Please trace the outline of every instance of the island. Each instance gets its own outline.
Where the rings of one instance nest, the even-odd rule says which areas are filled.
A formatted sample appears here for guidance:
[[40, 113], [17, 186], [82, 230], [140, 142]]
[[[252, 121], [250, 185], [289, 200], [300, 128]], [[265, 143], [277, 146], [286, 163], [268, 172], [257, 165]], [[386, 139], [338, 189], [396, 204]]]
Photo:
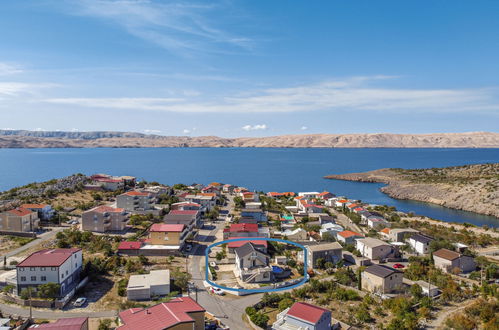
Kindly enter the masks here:
[[499, 163], [483, 164], [469, 165], [440, 168], [417, 169], [386, 168], [360, 173], [329, 175], [324, 177], [328, 179], [346, 180], [350, 181], [387, 183], [381, 190], [393, 198], [419, 201], [432, 203], [451, 208], [474, 212], [499, 217]]

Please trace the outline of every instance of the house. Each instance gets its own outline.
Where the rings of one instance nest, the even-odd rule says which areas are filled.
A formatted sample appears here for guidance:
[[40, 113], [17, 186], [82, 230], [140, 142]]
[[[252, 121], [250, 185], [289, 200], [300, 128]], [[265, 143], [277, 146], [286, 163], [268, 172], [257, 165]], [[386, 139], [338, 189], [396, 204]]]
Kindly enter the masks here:
[[143, 188], [138, 190], [138, 191], [148, 193], [155, 199], [158, 199], [160, 195], [171, 195], [173, 192], [171, 187], [159, 185], [154, 185], [156, 186], [147, 186]]
[[336, 218], [333, 216], [321, 214], [320, 216], [319, 214], [319, 224], [322, 225], [328, 223], [336, 223]]
[[132, 242], [127, 241], [123, 241], [119, 243], [118, 248], [118, 254], [121, 255], [132, 255], [136, 256], [140, 254], [140, 250], [143, 245], [143, 242], [137, 241], [130, 241]]
[[348, 202], [348, 200], [344, 199], [339, 199], [341, 200], [337, 200], [335, 203], [335, 206], [338, 207], [343, 207], [341, 208], [345, 207]]
[[321, 226], [320, 233], [321, 238], [324, 238], [324, 234], [328, 233], [332, 235], [335, 239], [337, 235], [337, 233], [344, 231], [344, 229], [342, 226], [332, 223], [326, 223]]
[[235, 254], [235, 266], [234, 272], [236, 276], [240, 278], [243, 282], [250, 283], [267, 282], [272, 280], [272, 269], [269, 265], [269, 256], [257, 249], [253, 243], [247, 243], [242, 246], [234, 250]]
[[170, 292], [170, 270], [151, 270], [149, 274], [133, 275], [130, 276], [127, 287], [127, 299], [136, 301], [141, 300], [149, 300], [153, 297], [162, 296], [167, 296]]
[[331, 311], [321, 307], [303, 302], [295, 302], [292, 306], [286, 309], [277, 315], [276, 322], [272, 325], [272, 329], [277, 330], [332, 330], [331, 321]]
[[116, 231], [122, 231], [125, 229], [129, 219], [129, 214], [122, 208], [116, 208], [108, 206], [99, 206], [83, 212], [82, 217], [82, 230], [87, 231], [99, 232]]
[[184, 246], [185, 241], [189, 234], [189, 232], [184, 224], [162, 224], [156, 223], [151, 226], [149, 230], [149, 236], [146, 242], [152, 245], [160, 245], [167, 246], [171, 248], [180, 250]]
[[179, 202], [177, 203], [173, 203], [171, 206], [171, 210], [199, 210], [201, 209], [201, 205], [196, 203], [188, 202]]
[[137, 191], [130, 191], [123, 194], [117, 196], [116, 200], [116, 204], [118, 208], [122, 208], [128, 211], [144, 211], [153, 210], [154, 208], [155, 201], [154, 197], [150, 193]]
[[28, 209], [19, 207], [0, 213], [0, 232], [33, 232], [39, 230], [39, 224], [40, 220], [37, 212], [32, 211]]
[[88, 317], [78, 317], [74, 318], [65, 318], [59, 319], [55, 322], [32, 325], [27, 329], [59, 330], [88, 330], [89, 328], [88, 321]]
[[248, 239], [250, 240], [230, 241], [227, 245], [227, 246], [229, 253], [234, 253], [237, 248], [241, 247], [247, 243], [252, 243], [255, 248], [256, 249], [264, 253], [267, 253], [268, 245], [268, 241], [266, 240], [254, 240]]
[[295, 193], [293, 192], [281, 192], [283, 193], [277, 192], [268, 192], [266, 195], [269, 197], [275, 198], [288, 197], [294, 197], [295, 195]]
[[245, 208], [248, 209], [255, 209], [260, 210], [262, 206], [262, 203], [260, 202], [247, 202], [249, 203], [245, 203]]
[[430, 237], [422, 234], [416, 233], [409, 238], [408, 242], [409, 244], [416, 253], [420, 255], [429, 253], [430, 245], [431, 241], [434, 239]]
[[21, 207], [22, 208], [30, 210], [34, 212], [37, 212], [40, 219], [41, 220], [45, 221], [49, 221], [54, 215], [55, 214], [55, 210], [50, 206], [52, 205], [44, 204], [22, 204]]
[[225, 228], [223, 232], [224, 239], [239, 237], [259, 237], [258, 226], [257, 224], [244, 223], [240, 223], [238, 224], [231, 224], [229, 228]]
[[353, 231], [347, 230], [343, 230], [345, 231], [338, 232], [336, 235], [337, 240], [342, 243], [345, 244], [355, 244], [356, 239], [363, 238], [365, 237], [361, 234]]
[[217, 195], [218, 197], [220, 194], [220, 188], [217, 186], [210, 185], [206, 187], [205, 187], [201, 190], [203, 194], [204, 193], [213, 193]]
[[230, 184], [224, 184], [222, 190], [225, 193], [233, 194], [236, 187]]
[[374, 264], [367, 267], [361, 274], [361, 281], [362, 289], [375, 293], [392, 293], [400, 291], [403, 285], [403, 273], [397, 270], [387, 266]]
[[302, 203], [302, 211], [306, 213], [323, 213], [325, 207], [323, 205], [319, 205], [307, 203]]
[[201, 205], [201, 211], [206, 212], [210, 211], [212, 208], [216, 206], [216, 204], [217, 198], [215, 193], [201, 193], [199, 194], [187, 194], [180, 199], [182, 199], [187, 202], [194, 203]]
[[304, 199], [314, 199], [318, 198], [318, 197], [320, 193], [318, 192], [299, 192], [298, 195], [298, 197], [302, 197]]
[[245, 203], [250, 202], [257, 202], [259, 199], [259, 195], [253, 192], [246, 191], [240, 193], [240, 197], [242, 198]]
[[389, 239], [394, 242], [404, 242], [411, 236], [419, 233], [419, 231], [415, 229], [409, 228], [396, 228], [392, 229], [389, 229]]
[[379, 231], [380, 236], [385, 239], [390, 239], [390, 233], [391, 229], [387, 227]]
[[320, 199], [325, 201], [335, 196], [331, 193], [327, 191], [322, 191], [324, 192], [319, 193], [317, 197]]
[[302, 228], [297, 228], [293, 230], [288, 230], [281, 232], [281, 236], [284, 237], [286, 237], [287, 240], [294, 241], [303, 241], [307, 240], [307, 231]]
[[460, 253], [443, 248], [433, 253], [433, 259], [435, 267], [442, 269], [443, 271], [450, 272], [454, 271], [454, 269], [458, 269], [462, 272], [465, 273], [473, 271], [476, 269], [476, 264], [473, 257], [464, 255]]
[[117, 330], [156, 330], [173, 329], [178, 330], [182, 329], [205, 330], [204, 320], [205, 316], [205, 309], [190, 297], [179, 297], [169, 301], [145, 308], [130, 308], [119, 313], [119, 318], [123, 325], [117, 327]]
[[116, 191], [122, 189], [124, 189], [125, 185], [125, 181], [120, 178], [113, 177], [105, 174], [97, 174], [91, 176], [91, 179], [94, 185], [100, 186], [103, 190], [112, 191]]
[[22, 290], [29, 287], [35, 291], [40, 284], [55, 283], [60, 285], [59, 296], [63, 297], [75, 289], [79, 282], [82, 268], [82, 250], [78, 248], [69, 248], [67, 249], [45, 249], [33, 253], [22, 261], [16, 267], [17, 291], [19, 296]]
[[244, 208], [246, 209], [242, 209], [240, 215], [241, 217], [252, 218], [258, 221], [259, 222], [266, 222], [267, 220], [267, 216], [265, 212], [259, 209]]
[[169, 224], [184, 224], [189, 232], [196, 228], [200, 228], [202, 224], [201, 217], [201, 212], [197, 210], [170, 210], [169, 214], [165, 215], [163, 219], [164, 223]]
[[363, 256], [368, 258], [372, 260], [378, 260], [387, 258], [395, 256], [398, 252], [393, 246], [383, 241], [374, 238], [366, 237], [367, 238], [357, 239], [356, 242], [356, 248]]
[[[310, 245], [306, 246], [307, 256], [307, 263], [308, 267], [312, 269], [316, 268], [317, 264], [317, 260], [322, 258], [325, 262], [329, 262], [336, 263], [342, 260], [342, 247], [337, 241], [332, 243], [321, 244], [315, 245]], [[304, 255], [303, 251], [299, 251], [299, 257], [300, 261], [304, 262]]]
[[420, 286], [422, 289], [423, 295], [433, 297], [437, 295], [440, 291], [438, 287], [425, 281], [421, 280], [413, 282], [415, 283], [415, 284]]
[[391, 224], [382, 217], [376, 216], [371, 216], [367, 218], [367, 226], [376, 230], [378, 230], [382, 228], [389, 227], [390, 225]]

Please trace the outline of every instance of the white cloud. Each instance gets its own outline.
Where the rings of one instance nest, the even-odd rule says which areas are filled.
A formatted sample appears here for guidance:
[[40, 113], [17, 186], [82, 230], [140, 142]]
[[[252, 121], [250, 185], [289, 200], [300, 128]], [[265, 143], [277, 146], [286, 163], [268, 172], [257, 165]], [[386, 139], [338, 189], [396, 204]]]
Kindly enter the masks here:
[[267, 125], [265, 124], [260, 124], [256, 125], [246, 125], [242, 127], [243, 130], [248, 131], [261, 130], [265, 130], [267, 129]]
[[143, 132], [147, 134], [157, 134], [161, 133], [161, 130], [149, 129], [144, 129]]
[[211, 2], [190, 3], [185, 1], [156, 2], [147, 0], [77, 0], [72, 2], [68, 10], [73, 14], [98, 18], [118, 26], [134, 36], [157, 45], [170, 51], [184, 55], [191, 55], [199, 51], [216, 52], [220, 51], [223, 44], [240, 49], [250, 49], [252, 43], [250, 39], [234, 35], [216, 27], [214, 23], [209, 21], [207, 13], [216, 10], [223, 10], [225, 6]]
[[16, 74], [24, 72], [23, 71], [19, 66], [0, 62], [0, 76], [5, 75], [9, 75]]
[[183, 134], [190, 134], [191, 132], [191, 130], [187, 129], [183, 129]]
[[395, 78], [384, 76], [357, 77], [341, 80], [331, 80], [314, 84], [293, 87], [273, 88], [255, 91], [245, 95], [225, 97], [210, 100], [194, 101], [190, 98], [71, 98], [46, 99], [45, 102], [88, 107], [145, 110], [192, 113], [277, 113], [336, 110], [416, 111], [425, 112], [457, 112], [477, 110], [482, 111], [499, 111], [499, 88], [455, 89], [402, 89], [371, 86], [374, 81], [381, 81]]
[[20, 82], [0, 82], [0, 95], [12, 97], [18, 96], [22, 94], [27, 94], [36, 95], [42, 89], [56, 87], [57, 85], [48, 83], [42, 84], [35, 84]]
[[299, 129], [303, 130], [307, 130], [309, 128], [307, 126], [303, 126]]

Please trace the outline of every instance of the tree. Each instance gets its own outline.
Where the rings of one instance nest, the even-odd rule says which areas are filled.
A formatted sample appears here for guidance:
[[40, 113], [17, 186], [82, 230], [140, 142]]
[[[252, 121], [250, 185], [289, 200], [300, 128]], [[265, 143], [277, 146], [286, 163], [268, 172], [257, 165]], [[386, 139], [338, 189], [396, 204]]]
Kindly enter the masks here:
[[112, 321], [111, 319], [103, 319], [105, 320], [100, 320], [99, 323], [98, 330], [109, 330], [111, 329], [111, 325]]
[[325, 267], [325, 259], [323, 258], [319, 258], [316, 260], [316, 264], [317, 268], [322, 269], [326, 268]]
[[174, 281], [175, 285], [184, 290], [186, 289], [188, 284], [192, 277], [192, 275], [188, 273], [180, 271], [178, 271], [174, 273]]
[[410, 293], [414, 299], [418, 300], [422, 297], [422, 293], [423, 293], [422, 289], [419, 285], [415, 284], [410, 287]]
[[50, 283], [43, 284], [38, 286], [38, 293], [39, 297], [49, 299], [54, 299], [58, 297], [60, 290], [60, 284], [49, 282]]
[[285, 298], [281, 300], [278, 305], [279, 311], [282, 311], [292, 306], [294, 302], [293, 299], [289, 298]]

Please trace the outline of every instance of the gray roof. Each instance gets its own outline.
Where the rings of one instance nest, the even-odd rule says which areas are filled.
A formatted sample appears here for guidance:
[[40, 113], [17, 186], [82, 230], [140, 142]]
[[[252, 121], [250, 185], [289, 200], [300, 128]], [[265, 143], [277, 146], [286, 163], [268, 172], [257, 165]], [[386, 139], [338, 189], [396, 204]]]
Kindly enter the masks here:
[[365, 272], [384, 278], [385, 278], [395, 273], [401, 273], [401, 272], [395, 269], [388, 267], [388, 266], [373, 264], [365, 269]]
[[264, 255], [262, 252], [255, 248], [254, 244], [250, 242], [249, 242], [234, 250], [235, 254], [240, 258], [245, 256], [253, 252], [257, 252], [260, 254]]
[[252, 209], [244, 208], [246, 209], [242, 209], [241, 212], [252, 213], [262, 213], [264, 212], [260, 209]]
[[312, 245], [306, 246], [307, 249], [313, 252], [320, 251], [335, 250], [340, 249], [341, 251], [342, 247], [340, 243], [336, 242], [332, 242], [334, 243], [320, 244], [316, 245]]
[[188, 224], [192, 222], [196, 217], [196, 215], [186, 214], [166, 214], [164, 218], [164, 222], [168, 224]]
[[380, 246], [385, 246], [390, 245], [389, 243], [382, 241], [381, 240], [369, 237], [365, 237], [367, 238], [358, 239], [357, 241], [363, 243], [364, 245], [372, 248]]
[[415, 234], [411, 236], [411, 240], [412, 239], [418, 242], [424, 243], [428, 243], [434, 240], [434, 239], [428, 236], [421, 234]]

